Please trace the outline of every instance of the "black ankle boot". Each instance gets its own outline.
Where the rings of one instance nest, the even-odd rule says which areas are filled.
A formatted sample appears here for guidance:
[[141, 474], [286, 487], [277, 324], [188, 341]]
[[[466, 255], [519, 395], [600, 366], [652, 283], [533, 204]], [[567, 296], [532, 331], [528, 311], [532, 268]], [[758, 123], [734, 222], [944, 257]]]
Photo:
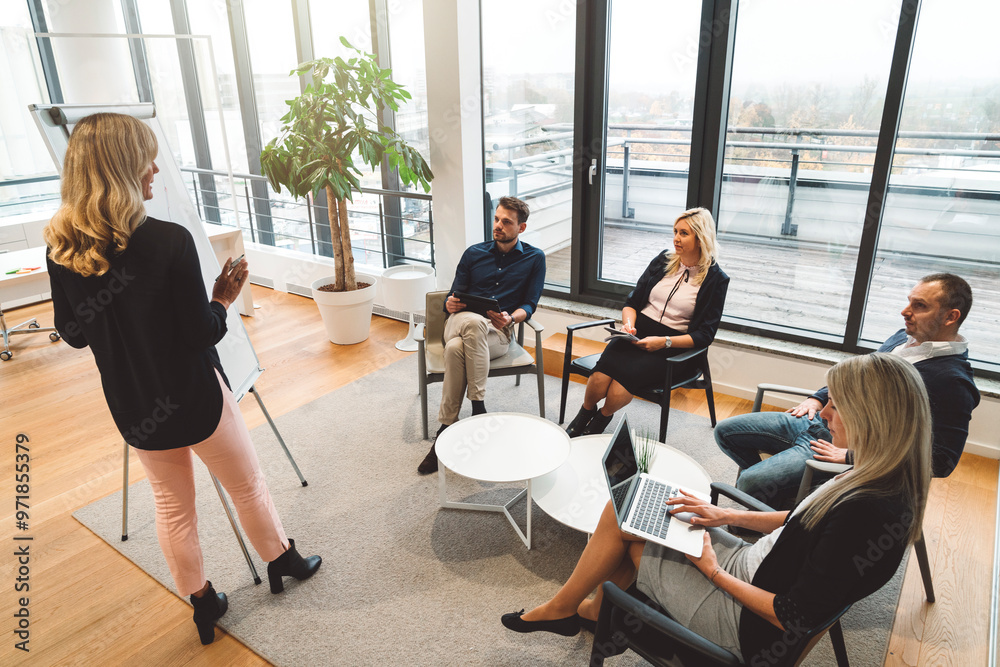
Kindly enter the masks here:
[[581, 406], [580, 410], [566, 429], [567, 434], [572, 438], [582, 435], [585, 429], [598, 412], [597, 408], [589, 410]]
[[201, 643], [206, 646], [214, 641], [214, 633], [215, 621], [224, 615], [228, 608], [228, 601], [225, 594], [216, 592], [209, 581], [207, 590], [202, 597], [190, 596], [190, 600], [194, 609], [193, 619], [197, 627]]
[[583, 435], [589, 435], [602, 434], [613, 419], [614, 415], [604, 416], [599, 410], [597, 413], [583, 431]]
[[317, 571], [322, 561], [321, 556], [312, 556], [305, 559], [297, 552], [294, 541], [289, 538], [289, 548], [283, 554], [273, 561], [269, 562], [267, 570], [270, 589], [273, 594], [281, 593], [284, 589], [282, 576], [291, 576], [301, 581], [309, 578]]
[[472, 415], [474, 416], [487, 413], [484, 401], [478, 401], [472, 400]]

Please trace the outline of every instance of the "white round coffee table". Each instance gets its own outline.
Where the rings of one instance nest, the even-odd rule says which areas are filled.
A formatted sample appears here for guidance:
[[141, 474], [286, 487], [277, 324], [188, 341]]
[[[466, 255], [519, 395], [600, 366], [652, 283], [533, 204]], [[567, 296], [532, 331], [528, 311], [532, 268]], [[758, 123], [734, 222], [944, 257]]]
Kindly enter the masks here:
[[[565, 462], [570, 452], [570, 440], [564, 430], [555, 423], [532, 415], [517, 413], [489, 413], [460, 420], [447, 428], [437, 438], [435, 447], [439, 463], [439, 498], [441, 507], [448, 508], [503, 513], [529, 550], [531, 542], [532, 480], [555, 470]], [[451, 501], [447, 500], [447, 485], [445, 468], [465, 477], [479, 481], [503, 483], [526, 481], [526, 488], [503, 505], [488, 505]], [[510, 506], [527, 495], [527, 531], [523, 533], [508, 510]]]
[[[572, 438], [570, 456], [560, 467], [536, 479], [534, 501], [549, 515], [564, 525], [592, 535], [610, 496], [602, 465], [602, 459], [610, 441], [611, 433]], [[657, 443], [656, 452], [648, 474], [671, 482], [693, 491], [709, 494], [711, 478], [701, 465], [690, 456], [668, 445]]]

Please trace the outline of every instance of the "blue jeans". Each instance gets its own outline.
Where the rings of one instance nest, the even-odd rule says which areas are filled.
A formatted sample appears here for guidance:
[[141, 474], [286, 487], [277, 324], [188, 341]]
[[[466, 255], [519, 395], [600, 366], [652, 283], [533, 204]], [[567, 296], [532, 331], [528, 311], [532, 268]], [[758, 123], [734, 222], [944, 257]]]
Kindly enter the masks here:
[[[807, 460], [814, 456], [809, 441], [820, 439], [831, 441], [831, 435], [822, 419], [817, 415], [811, 420], [807, 417], [795, 417], [788, 413], [760, 412], [737, 416], [719, 422], [715, 429], [715, 438], [721, 450], [739, 465], [742, 471], [737, 483], [737, 488], [776, 508], [789, 505], [794, 499], [800, 484]], [[761, 462], [759, 452], [773, 454]]]

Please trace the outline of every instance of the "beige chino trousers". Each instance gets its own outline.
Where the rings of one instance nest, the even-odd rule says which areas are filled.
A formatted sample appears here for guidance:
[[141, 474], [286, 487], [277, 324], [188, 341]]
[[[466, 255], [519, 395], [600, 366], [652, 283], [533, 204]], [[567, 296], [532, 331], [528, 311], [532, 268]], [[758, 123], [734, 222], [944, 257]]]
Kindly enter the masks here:
[[449, 425], [457, 421], [466, 388], [469, 400], [484, 400], [490, 360], [503, 355], [508, 351], [514, 328], [513, 322], [502, 330], [496, 329], [488, 318], [471, 312], [462, 311], [450, 314], [446, 320], [443, 339], [445, 371], [438, 420], [442, 425]]

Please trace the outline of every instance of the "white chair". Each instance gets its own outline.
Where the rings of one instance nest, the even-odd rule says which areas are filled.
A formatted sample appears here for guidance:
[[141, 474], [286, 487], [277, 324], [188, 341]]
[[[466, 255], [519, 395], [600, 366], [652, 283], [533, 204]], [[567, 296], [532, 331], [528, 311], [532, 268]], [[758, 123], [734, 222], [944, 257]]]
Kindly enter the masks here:
[[[427, 384], [443, 381], [445, 368], [443, 335], [446, 316], [443, 306], [449, 291], [434, 291], [426, 294], [426, 324], [418, 329], [414, 337], [418, 345], [418, 380], [421, 403], [422, 433], [424, 439], [429, 439], [427, 393]], [[545, 418], [544, 397], [544, 370], [542, 352], [542, 325], [529, 319], [518, 325], [517, 334], [507, 353], [490, 361], [489, 377], [516, 375], [515, 385], [519, 386], [521, 374], [535, 374], [537, 378], [540, 417]], [[525, 323], [535, 332], [535, 359], [522, 347]]]
[[[795, 501], [796, 505], [809, 494], [812, 489], [814, 473], [821, 472], [828, 476], [833, 476], [850, 469], [852, 465], [817, 461], [811, 458], [806, 464]], [[933, 603], [935, 599], [928, 557], [924, 538], [922, 534], [913, 544], [928, 602]], [[764, 394], [768, 392], [806, 397], [813, 396], [814, 390], [767, 383], [758, 384], [752, 412], [759, 412], [761, 408]], [[761, 453], [762, 460], [770, 456]]]

